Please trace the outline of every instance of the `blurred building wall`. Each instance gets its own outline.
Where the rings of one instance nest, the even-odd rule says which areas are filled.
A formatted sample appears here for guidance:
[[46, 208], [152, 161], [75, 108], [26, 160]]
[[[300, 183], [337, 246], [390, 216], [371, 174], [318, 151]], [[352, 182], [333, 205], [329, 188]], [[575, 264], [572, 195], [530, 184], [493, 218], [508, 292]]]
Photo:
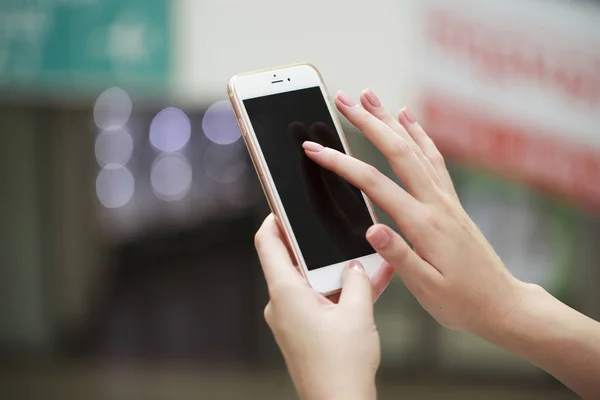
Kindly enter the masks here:
[[3, 131], [0, 135], [0, 205], [0, 219], [2, 226], [0, 230], [0, 343], [7, 345], [11, 350], [32, 349], [39, 350], [48, 344], [50, 331], [45, 299], [46, 291], [43, 266], [43, 250], [41, 233], [40, 166], [34, 128], [35, 123], [31, 112], [10, 108], [0, 111], [0, 118], [3, 122]]
[[225, 0], [219, 1], [174, 0], [174, 59], [173, 88], [176, 98], [193, 105], [208, 99], [226, 98], [226, 82], [236, 73], [300, 62], [311, 62], [321, 71], [332, 95], [341, 88], [355, 96], [368, 85], [380, 95], [385, 103], [393, 110], [410, 101], [411, 93], [411, 78], [408, 67], [413, 42], [411, 25], [413, 0], [331, 1], [308, 0], [295, 2], [274, 2], [267, 0], [245, 1]]
[[101, 251], [104, 244], [100, 237], [99, 226], [94, 198], [94, 183], [91, 179], [97, 166], [94, 159], [90, 157], [90, 150], [94, 145], [94, 135], [85, 134], [90, 124], [88, 112], [62, 111], [52, 115], [48, 132], [51, 137], [46, 148], [47, 157], [51, 166], [47, 177], [52, 186], [48, 200], [50, 209], [52, 232], [45, 232], [45, 239], [53, 250], [45, 263], [52, 271], [53, 298], [56, 302], [53, 306], [58, 323], [66, 328], [79, 324], [90, 310], [105, 272], [102, 267], [106, 265], [106, 253]]

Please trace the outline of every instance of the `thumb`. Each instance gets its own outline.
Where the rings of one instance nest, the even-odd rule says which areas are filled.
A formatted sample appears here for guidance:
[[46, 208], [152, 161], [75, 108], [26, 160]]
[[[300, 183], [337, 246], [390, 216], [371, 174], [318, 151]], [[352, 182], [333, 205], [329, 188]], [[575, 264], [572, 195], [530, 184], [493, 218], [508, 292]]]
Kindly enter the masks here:
[[342, 276], [342, 290], [339, 302], [339, 304], [345, 305], [354, 309], [361, 309], [363, 312], [372, 313], [373, 304], [372, 297], [372, 286], [368, 276], [360, 262], [356, 261], [352, 261], [345, 269]]
[[368, 241], [373, 247], [387, 262], [393, 266], [407, 287], [418, 300], [421, 300], [424, 295], [438, 287], [443, 278], [442, 274], [413, 251], [402, 237], [385, 225], [377, 224], [368, 229], [366, 236]]

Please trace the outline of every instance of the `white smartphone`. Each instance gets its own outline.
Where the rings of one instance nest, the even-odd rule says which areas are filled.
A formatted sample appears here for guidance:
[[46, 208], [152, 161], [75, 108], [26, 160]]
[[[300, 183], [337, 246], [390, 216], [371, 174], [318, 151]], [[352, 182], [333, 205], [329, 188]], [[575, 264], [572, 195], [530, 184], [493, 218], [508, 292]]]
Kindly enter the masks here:
[[377, 221], [371, 202], [362, 192], [332, 172], [320, 167], [306, 156], [302, 147], [304, 141], [313, 141], [347, 154], [350, 152], [334, 107], [328, 99], [327, 90], [318, 70], [310, 64], [298, 64], [236, 75], [229, 82], [228, 93], [245, 141], [272, 211], [276, 216], [298, 269], [314, 289], [327, 296], [341, 290], [341, 278], [344, 267], [352, 260], [360, 260], [370, 278], [381, 266], [383, 261], [365, 239], [366, 230]]

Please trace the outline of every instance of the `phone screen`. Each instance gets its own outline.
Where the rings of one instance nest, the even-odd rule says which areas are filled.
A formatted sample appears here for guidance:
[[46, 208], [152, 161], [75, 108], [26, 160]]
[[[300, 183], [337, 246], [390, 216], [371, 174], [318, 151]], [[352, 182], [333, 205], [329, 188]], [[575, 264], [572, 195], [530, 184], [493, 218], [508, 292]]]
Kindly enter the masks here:
[[303, 141], [313, 141], [342, 152], [344, 149], [319, 86], [294, 91], [243, 100], [261, 149], [308, 269], [312, 270], [375, 253], [365, 238], [366, 230], [374, 223], [361, 192], [336, 174], [321, 167], [306, 156], [302, 146]]

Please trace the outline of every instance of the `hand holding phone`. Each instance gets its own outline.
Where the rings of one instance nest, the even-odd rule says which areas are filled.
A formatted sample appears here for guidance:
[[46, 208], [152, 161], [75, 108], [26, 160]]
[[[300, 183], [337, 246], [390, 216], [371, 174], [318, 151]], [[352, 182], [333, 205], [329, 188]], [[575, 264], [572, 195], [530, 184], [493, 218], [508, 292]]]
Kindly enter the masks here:
[[293, 264], [274, 216], [270, 214], [256, 234], [256, 246], [269, 290], [270, 300], [265, 310], [265, 319], [274, 333], [278, 344], [282, 351], [293, 380], [302, 399], [362, 399], [376, 399], [375, 376], [380, 360], [380, 347], [379, 336], [374, 324], [373, 301], [383, 292], [394, 271], [388, 263], [377, 271], [371, 282], [360, 264], [352, 261], [342, 272], [343, 289], [337, 304], [323, 297], [308, 286]]

